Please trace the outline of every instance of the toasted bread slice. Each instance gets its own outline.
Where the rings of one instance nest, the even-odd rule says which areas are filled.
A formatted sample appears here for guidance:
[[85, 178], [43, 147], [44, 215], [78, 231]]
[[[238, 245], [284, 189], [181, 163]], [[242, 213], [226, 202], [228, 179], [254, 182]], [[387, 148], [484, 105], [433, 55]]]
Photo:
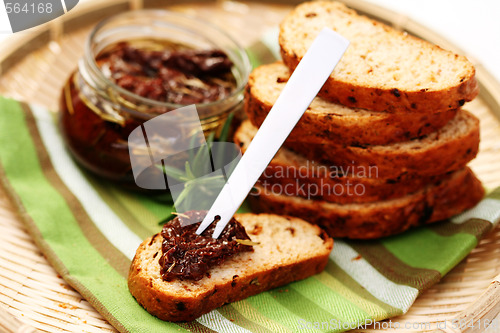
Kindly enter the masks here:
[[261, 243], [253, 246], [254, 251], [240, 253], [228, 259], [220, 265], [210, 270], [210, 277], [205, 277], [198, 281], [190, 281], [174, 280], [170, 282], [164, 281], [160, 274], [159, 259], [161, 255], [162, 236], [158, 234], [146, 240], [139, 246], [130, 268], [128, 283], [130, 291], [139, 303], [149, 312], [162, 320], [175, 321], [190, 321], [226, 303], [233, 302], [279, 286], [317, 274], [325, 268], [334, 242], [318, 226], [312, 225], [300, 219], [267, 214], [237, 214], [235, 217], [245, 228], [252, 241]]
[[463, 56], [444, 50], [439, 47], [356, 13], [339, 2], [329, 1], [315, 1], [304, 3], [296, 7], [281, 23], [279, 41], [282, 57], [286, 65], [293, 71], [314, 39], [323, 27], [329, 27], [348, 39], [352, 43], [320, 92], [320, 96], [347, 106], [369, 109], [375, 111], [402, 112], [439, 112], [459, 108], [466, 102], [472, 100], [478, 93], [478, 86], [473, 65]]
[[315, 200], [308, 200], [303, 198], [272, 193], [257, 185], [257, 189], [249, 199], [252, 209], [259, 212], [271, 211], [278, 214], [285, 214], [303, 218], [322, 227], [331, 237], [345, 237], [355, 239], [372, 239], [401, 233], [411, 227], [444, 220], [476, 205], [484, 195], [484, 190], [480, 182], [475, 176], [470, 169], [466, 168], [455, 172], [450, 178], [429, 185], [417, 192], [401, 198], [364, 204], [351, 204], [343, 205]]
[[[405, 141], [431, 133], [439, 129], [455, 116], [457, 110], [450, 110], [436, 113], [432, 112], [420, 113], [399, 113], [375, 112], [362, 109], [354, 109], [317, 97], [313, 101], [289, 136], [289, 141], [299, 141], [307, 143], [357, 145], [369, 144], [380, 145], [396, 142]], [[277, 62], [256, 68], [250, 75], [245, 95], [245, 110], [250, 120], [255, 126], [260, 127], [285, 85], [289, 77], [289, 70], [283, 63]]]
[[[417, 191], [430, 183], [449, 178], [451, 173], [433, 176], [404, 175], [398, 178], [379, 178], [375, 167], [366, 169], [351, 165], [347, 167], [341, 167], [317, 163], [306, 158], [282, 146], [260, 178], [258, 184], [276, 192], [280, 191], [285, 194], [303, 197], [309, 199], [317, 199], [341, 204], [352, 203], [361, 203], [379, 201], [400, 197]], [[244, 154], [253, 137], [254, 132], [245, 130], [245, 126], [240, 126], [235, 133], [234, 140]]]
[[342, 166], [355, 165], [359, 168], [365, 168], [376, 167], [380, 178], [393, 178], [405, 174], [425, 176], [439, 175], [462, 168], [477, 155], [480, 140], [479, 129], [479, 120], [472, 114], [464, 110], [460, 110], [455, 117], [439, 130], [421, 138], [408, 141], [385, 145], [348, 146], [344, 147], [331, 145], [309, 144], [298, 142], [285, 142], [286, 146], [309, 159], [323, 162], [329, 164]]

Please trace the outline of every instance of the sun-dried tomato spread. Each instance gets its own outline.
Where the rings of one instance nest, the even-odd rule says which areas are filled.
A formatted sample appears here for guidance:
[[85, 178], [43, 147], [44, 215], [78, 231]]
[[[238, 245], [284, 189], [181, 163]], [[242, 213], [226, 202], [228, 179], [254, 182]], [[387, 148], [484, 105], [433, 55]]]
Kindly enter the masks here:
[[[77, 161], [87, 169], [98, 175], [138, 190], [133, 176], [129, 153], [128, 138], [133, 130], [155, 115], [170, 111], [173, 108], [165, 103], [187, 105], [221, 101], [222, 105], [212, 107], [222, 113], [234, 104], [222, 102], [236, 91], [235, 67], [225, 52], [214, 49], [191, 49], [183, 45], [154, 40], [133, 40], [110, 45], [99, 53], [95, 59], [99, 69], [106, 79], [124, 89], [141, 97], [149, 99], [147, 103], [140, 102], [137, 98], [118, 94], [111, 85], [104, 85], [106, 90], [94, 90], [102, 83], [89, 85], [87, 76], [82, 76], [80, 72], [73, 73], [65, 85], [61, 99], [61, 129], [68, 148]], [[197, 108], [203, 118], [208, 114], [215, 114], [213, 109]], [[166, 105], [150, 105], [151, 102], [160, 102]], [[213, 118], [210, 127], [217, 124]], [[152, 167], [152, 173], [161, 173]]]
[[[186, 217], [178, 216], [165, 225], [162, 230], [161, 234], [163, 238], [162, 245], [162, 255], [159, 261], [161, 268], [161, 275], [165, 281], [171, 281], [177, 278], [183, 280], [200, 280], [205, 276], [209, 276], [209, 269], [220, 264], [229, 257], [241, 252], [253, 251], [252, 245], [242, 245], [241, 241], [250, 240], [243, 226], [233, 218], [230, 221], [223, 231], [219, 238], [215, 239], [212, 236], [216, 223], [212, 223], [200, 236], [195, 233], [205, 213], [197, 211], [185, 212]], [[196, 221], [196, 223], [184, 226], [183, 219], [188, 219], [188, 223]]]
[[203, 103], [216, 101], [224, 98], [232, 93], [236, 85], [235, 79], [231, 71], [233, 63], [223, 51], [217, 50], [172, 49], [152, 50], [136, 47], [126, 42], [122, 42], [117, 44], [112, 48], [100, 54], [96, 60], [101, 70], [108, 78], [121, 87], [140, 96], [158, 101], [185, 105]]

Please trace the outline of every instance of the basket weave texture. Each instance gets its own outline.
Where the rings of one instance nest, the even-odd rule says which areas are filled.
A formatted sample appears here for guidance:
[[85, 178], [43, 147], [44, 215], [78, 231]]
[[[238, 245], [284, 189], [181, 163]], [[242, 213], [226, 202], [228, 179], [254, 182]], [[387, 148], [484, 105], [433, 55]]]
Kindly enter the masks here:
[[[18, 319], [4, 317], [0, 308], [0, 331], [13, 332], [30, 332], [33, 328], [47, 332], [115, 332], [114, 328], [59, 276], [47, 262], [28, 234], [4, 192], [0, 189], [0, 306]], [[67, 15], [74, 24], [70, 26], [58, 19], [39, 29], [42, 43], [41, 48], [26, 51], [23, 38], [12, 41], [8, 56], [0, 53], [0, 69], [4, 72], [0, 79], [0, 94], [44, 106], [56, 111], [61, 87], [83, 52], [83, 43], [89, 31], [99, 17], [87, 13], [99, 12], [102, 17], [127, 8], [139, 8], [152, 2], [128, 1], [91, 2], [83, 9]], [[456, 267], [439, 283], [420, 296], [407, 314], [391, 320], [410, 324], [408, 331], [431, 331], [437, 328], [436, 324], [452, 318], [474, 302], [500, 272], [500, 229], [496, 228], [463, 262]], [[170, 9], [203, 17], [224, 27], [248, 46], [257, 41], [264, 31], [275, 26], [290, 9], [290, 4], [240, 3], [220, 1], [200, 4], [195, 6], [185, 5], [170, 6]], [[470, 164], [488, 189], [500, 186], [500, 122], [495, 115], [499, 108], [495, 101], [499, 100], [498, 90], [489, 89], [491, 81], [486, 77], [483, 82], [483, 91], [478, 99], [466, 106], [481, 119], [481, 144], [479, 157]], [[349, 4], [355, 8], [370, 11], [371, 7], [357, 1]], [[385, 18], [401, 25], [401, 20], [395, 15], [387, 12]], [[482, 66], [477, 65], [480, 83]], [[382, 331], [374, 325], [373, 332]]]

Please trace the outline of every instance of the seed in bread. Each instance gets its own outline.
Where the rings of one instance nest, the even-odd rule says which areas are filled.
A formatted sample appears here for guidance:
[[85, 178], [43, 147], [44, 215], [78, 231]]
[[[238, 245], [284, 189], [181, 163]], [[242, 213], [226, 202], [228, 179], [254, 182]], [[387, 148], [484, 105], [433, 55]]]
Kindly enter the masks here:
[[146, 240], [139, 246], [130, 268], [128, 280], [129, 290], [139, 303], [149, 312], [162, 320], [175, 321], [190, 321], [226, 303], [237, 301], [267, 290], [309, 277], [322, 271], [326, 265], [334, 242], [319, 227], [308, 223], [300, 219], [267, 214], [238, 214], [234, 216], [245, 228], [252, 240], [260, 244], [253, 246], [254, 252], [244, 252], [227, 259], [224, 263], [211, 269], [210, 274], [197, 281], [185, 281], [178, 279], [168, 282], [164, 281], [161, 276], [159, 261], [161, 256], [162, 236], [158, 234]]
[[430, 184], [418, 192], [399, 198], [371, 203], [342, 205], [318, 200], [308, 200], [300, 197], [277, 194], [267, 191], [257, 185], [257, 191], [248, 199], [253, 210], [259, 212], [270, 212], [300, 217], [319, 225], [332, 237], [345, 237], [355, 239], [372, 239], [397, 234], [413, 227], [444, 220], [476, 205], [484, 197], [484, 190], [481, 183], [468, 167], [455, 172], [450, 178]]
[[297, 7], [281, 22], [279, 40], [282, 57], [286, 65], [292, 70], [296, 67], [313, 40], [322, 28], [329, 27], [349, 40], [350, 46], [320, 92], [320, 96], [347, 106], [369, 109], [375, 111], [402, 112], [439, 112], [459, 108], [466, 102], [472, 100], [478, 93], [478, 86], [473, 65], [463, 56], [444, 50], [437, 46], [358, 14], [341, 3], [332, 1], [315, 1], [303, 3]]
[[[407, 113], [374, 112], [362, 109], [349, 108], [337, 103], [332, 103], [318, 96], [313, 101], [289, 136], [288, 141], [298, 141], [306, 143], [356, 145], [370, 144], [375, 145], [380, 145], [408, 140], [428, 134], [441, 128], [456, 115], [457, 110], [448, 110], [443, 112]], [[281, 61], [261, 66], [255, 69], [250, 75], [245, 94], [245, 110], [248, 117], [254, 126], [260, 127], [285, 85], [290, 75], [287, 67]]]

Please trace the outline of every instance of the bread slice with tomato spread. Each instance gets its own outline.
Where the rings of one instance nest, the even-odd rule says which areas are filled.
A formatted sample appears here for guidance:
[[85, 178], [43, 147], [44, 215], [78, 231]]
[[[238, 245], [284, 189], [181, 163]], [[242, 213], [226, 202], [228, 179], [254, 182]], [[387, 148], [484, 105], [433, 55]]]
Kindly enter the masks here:
[[249, 251], [237, 253], [209, 270], [207, 274], [197, 281], [177, 278], [167, 281], [163, 279], [160, 263], [162, 252], [163, 235], [159, 234], [147, 239], [139, 246], [130, 268], [128, 280], [129, 290], [139, 303], [151, 314], [163, 320], [172, 321], [190, 321], [227, 303], [237, 301], [267, 290], [309, 277], [322, 271], [326, 265], [334, 242], [318, 226], [310, 224], [299, 218], [285, 217], [269, 214], [235, 214], [235, 219], [243, 225], [253, 245], [253, 251]]

